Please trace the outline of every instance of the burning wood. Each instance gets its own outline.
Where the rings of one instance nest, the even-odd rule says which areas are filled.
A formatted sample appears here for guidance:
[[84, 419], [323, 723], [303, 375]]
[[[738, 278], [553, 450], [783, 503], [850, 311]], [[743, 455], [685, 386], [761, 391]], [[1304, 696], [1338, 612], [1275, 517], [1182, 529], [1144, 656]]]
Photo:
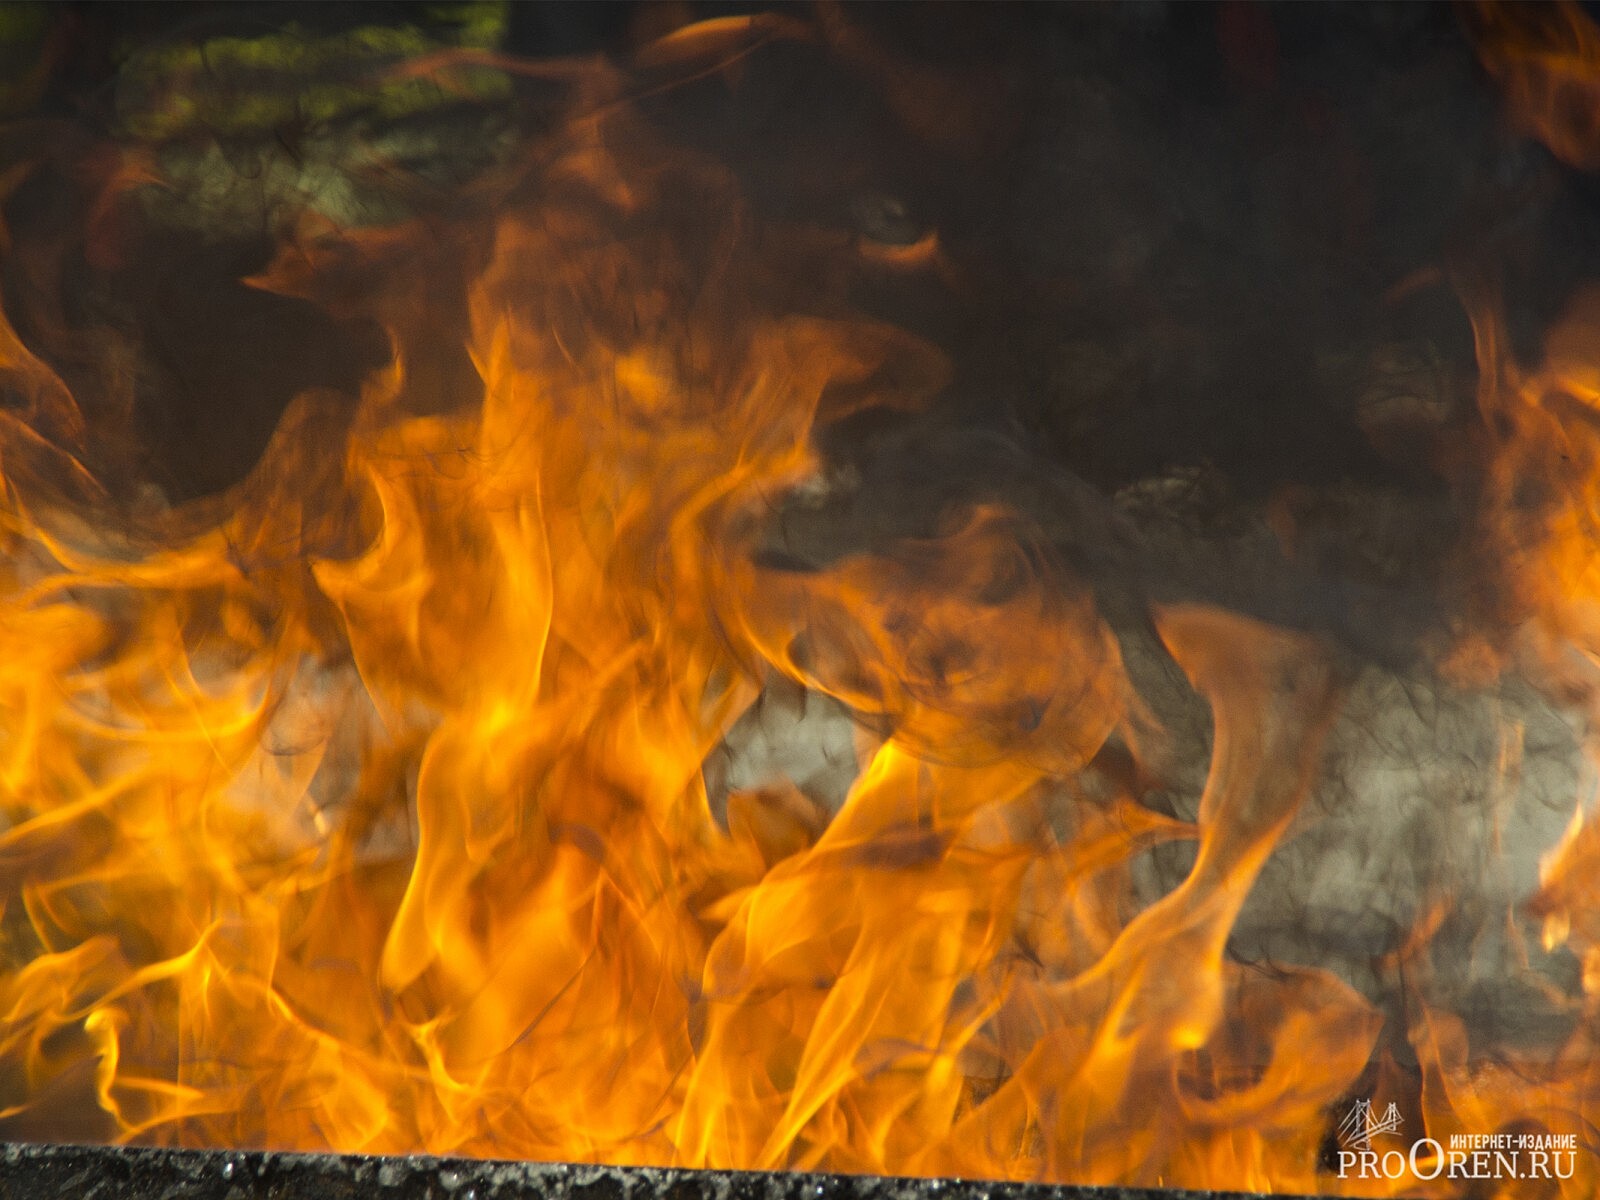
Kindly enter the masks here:
[[[1040, 88], [1075, 114], [1067, 130], [968, 94], [998, 75], [883, 42], [851, 9], [722, 19], [681, 28], [656, 9], [628, 53], [536, 63], [501, 52], [491, 6], [467, 6], [440, 30], [185, 39], [144, 47], [116, 75], [111, 137], [35, 117], [3, 140], [6, 310], [0, 346], [0, 1137], [125, 1143], [1364, 1194], [1445, 1194], [1478, 1184], [1587, 1197], [1599, 1181], [1592, 1060], [1600, 953], [1594, 782], [1600, 289], [1578, 276], [1531, 306], [1503, 276], [1521, 229], [1472, 251], [1438, 246], [1371, 287], [1421, 326], [1294, 346], [1234, 253], [1218, 290], [1258, 316], [1216, 342], [1202, 231], [1220, 209], [1216, 167], [1171, 145], [1174, 174], [1214, 188], [1175, 218], [1151, 162], [1119, 148], [1171, 85], [1141, 67], [1116, 91], [1074, 55], [1154, 37], [1128, 13], [1046, 25], [1068, 70]], [[230, 338], [271, 310], [279, 332], [241, 337], [280, 403], [245, 469], [158, 480], [148, 410], [208, 354], [171, 342], [136, 281], [166, 249], [203, 234], [225, 296]], [[1235, 131], [1304, 186], [1285, 112], [1360, 168], [1361, 130], [1291, 79], [1270, 13], [1227, 9], [1216, 23], [1217, 86], [1245, 113], [1190, 132], [1218, 147]], [[1596, 35], [1577, 8], [1533, 32], [1496, 8], [1473, 24], [1518, 122], [1572, 167], [1592, 166], [1592, 129], [1561, 105], [1592, 88]], [[1131, 201], [1049, 175], [1079, 220], [1019, 283], [960, 173], [996, 172], [1031, 136], [1115, 174]], [[1328, 245], [1377, 245], [1368, 198], [1353, 184], [1307, 222]], [[1268, 267], [1294, 259], [1294, 195], [1277, 194], [1245, 243]], [[1334, 300], [1284, 289], [1319, 337]], [[1539, 188], [1517, 180], [1490, 199], [1546, 212]], [[1422, 74], [1458, 86], [1464, 42]], [[997, 419], [991, 397], [1046, 381]]]

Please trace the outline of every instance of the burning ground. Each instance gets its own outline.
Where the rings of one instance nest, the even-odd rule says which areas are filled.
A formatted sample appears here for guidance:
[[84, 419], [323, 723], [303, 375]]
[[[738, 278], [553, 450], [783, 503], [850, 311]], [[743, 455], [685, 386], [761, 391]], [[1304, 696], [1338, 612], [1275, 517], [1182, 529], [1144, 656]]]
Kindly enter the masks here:
[[1340, 1121], [1363, 1099], [1427, 1138], [1536, 1131], [1578, 1139], [1573, 1178], [1508, 1185], [1577, 1197], [1594, 1190], [1594, 771], [1600, 260], [1594, 240], [1593, 29], [1578, 9], [1223, 8], [788, 10], [690, 23], [690, 9], [646, 8], [615, 28], [470, 4], [391, 26], [294, 9], [151, 29], [19, 9], [9, 33], [39, 67], [9, 93], [0, 368], [0, 1134], [15, 1140], [96, 1140], [1299, 1190], [1449, 1194], [1460, 1181], [1339, 1177]]

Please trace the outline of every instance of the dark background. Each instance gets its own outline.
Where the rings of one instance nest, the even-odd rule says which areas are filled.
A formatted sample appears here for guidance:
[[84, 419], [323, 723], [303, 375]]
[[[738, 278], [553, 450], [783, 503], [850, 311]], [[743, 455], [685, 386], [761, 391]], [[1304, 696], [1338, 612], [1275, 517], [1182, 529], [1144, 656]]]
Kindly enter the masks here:
[[[1466, 538], [1461, 480], [1439, 465], [1476, 427], [1474, 342], [1459, 296], [1463, 280], [1484, 281], [1503, 299], [1516, 354], [1536, 363], [1542, 333], [1579, 284], [1600, 274], [1595, 183], [1510, 129], [1457, 8], [1414, 4], [1148, 3], [1111, 5], [901, 4], [770, 8], [824, 32], [758, 46], [731, 72], [710, 72], [642, 92], [640, 109], [666, 139], [709, 153], [734, 171], [758, 216], [892, 249], [937, 230], [940, 270], [860, 272], [848, 300], [859, 310], [923, 334], [951, 355], [955, 377], [932, 411], [911, 419], [867, 413], [818, 434], [827, 455], [867, 480], [857, 505], [909, 511], [894, 534], [947, 504], [995, 495], [1034, 514], [1088, 574], [1140, 575], [1135, 591], [1215, 600], [1295, 625], [1329, 626], [1375, 652], [1404, 655], [1447, 604], [1448, 549]], [[244, 180], [340, 159], [402, 131], [417, 178], [469, 179], [493, 104], [455, 99], [395, 123], [361, 106], [256, 129], [191, 125], [140, 135], [136, 118], [162, 110], [154, 56], [167, 47], [292, 34], [308, 42], [385, 27], [449, 42], [469, 9], [491, 15], [499, 48], [521, 56], [603, 55], [626, 68], [649, 39], [687, 20], [751, 12], [754, 6], [556, 3], [507, 6], [151, 3], [0, 8], [11, 70], [12, 160], [45, 159], [0, 207], [16, 248], [0, 279], [7, 312], [26, 342], [59, 370], [100, 433], [85, 457], [118, 496], [155, 486], [171, 501], [217, 494], [246, 476], [292, 396], [315, 387], [346, 403], [388, 352], [377, 322], [244, 285], [271, 257], [278, 234], [192, 202], [180, 218], [94, 217], [94, 148], [143, 144], [179, 163], [214, 153]], [[1063, 488], [1201, 527], [1223, 541], [1261, 528], [1274, 504], [1315, 535], [1293, 566], [1215, 555], [1129, 566], [1103, 539], [1085, 538]], [[307, 88], [306, 76], [214, 68], [204, 86], [265, 95]], [[438, 371], [470, 392], [470, 366], [458, 347]], [[448, 208], [453, 188], [442, 185], [408, 203]], [[1381, 636], [1362, 614], [1383, 611]]]

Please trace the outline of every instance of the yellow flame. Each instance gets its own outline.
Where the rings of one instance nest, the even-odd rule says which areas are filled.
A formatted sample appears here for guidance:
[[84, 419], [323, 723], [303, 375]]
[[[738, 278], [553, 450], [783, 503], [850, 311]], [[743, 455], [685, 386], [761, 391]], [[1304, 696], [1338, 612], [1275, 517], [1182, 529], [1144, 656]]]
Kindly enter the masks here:
[[[844, 269], [918, 271], [942, 254], [936, 234], [903, 248], [788, 242], [759, 227], [718, 165], [661, 149], [596, 65], [583, 115], [537, 148], [534, 182], [506, 188], [494, 218], [443, 244], [463, 276], [405, 278], [373, 302], [396, 351], [346, 426], [326, 422], [313, 395], [296, 402], [252, 477], [229, 496], [120, 529], [75, 453], [84, 425], [63, 384], [0, 323], [0, 376], [25, 402], [0, 423], [0, 1135], [254, 1146], [1318, 1191], [1383, 1187], [1331, 1177], [1319, 1157], [1334, 1108], [1372, 1065], [1383, 1017], [1347, 984], [1319, 969], [1245, 970], [1225, 953], [1235, 917], [1310, 790], [1345, 683], [1334, 653], [1313, 638], [1197, 606], [1153, 614], [1162, 645], [1212, 712], [1212, 761], [1194, 823], [1153, 813], [1109, 761], [1140, 740], [1118, 646], [1087, 589], [1018, 516], [991, 504], [948, 516], [939, 533], [789, 571], [764, 552], [775, 505], [818, 472], [814, 430], [868, 405], [915, 407], [946, 385], [948, 363], [924, 340], [842, 309], [825, 282]], [[1582, 347], [1534, 377], [1497, 366], [1494, 321], [1482, 320], [1486, 406], [1509, 416], [1484, 510], [1516, 515], [1515, 476], [1579, 445], [1571, 499], [1501, 532], [1552, 640], [1593, 632], [1592, 450], [1551, 399], [1593, 403]], [[862, 725], [855, 785], [826, 823], [789, 784], [735, 789], [716, 820], [705, 767], [739, 717], [773, 681], [834, 698]], [[1530, 1115], [1564, 1131], [1593, 1116], [1586, 1034], [1563, 1050], [1555, 1083], [1518, 1087], [1529, 1064], [1472, 1064], [1459, 1019], [1423, 1009], [1406, 1015], [1429, 1133], [1491, 1129]], [[439, 231], [406, 228], [340, 244], [310, 229], [256, 283], [313, 295], [325, 272], [428, 251]], [[1545, 869], [1545, 925], [1592, 954], [1600, 941], [1589, 884], [1600, 837], [1581, 821]], [[751, 18], [673, 34], [654, 65], [737, 53], [788, 24]], [[465, 308], [472, 392], [444, 396], [421, 368], [453, 304]], [[1141, 908], [1135, 860], [1170, 841], [1194, 841], [1194, 866], [1179, 886]], [[1402, 1094], [1392, 1071], [1377, 1070], [1377, 1095]]]

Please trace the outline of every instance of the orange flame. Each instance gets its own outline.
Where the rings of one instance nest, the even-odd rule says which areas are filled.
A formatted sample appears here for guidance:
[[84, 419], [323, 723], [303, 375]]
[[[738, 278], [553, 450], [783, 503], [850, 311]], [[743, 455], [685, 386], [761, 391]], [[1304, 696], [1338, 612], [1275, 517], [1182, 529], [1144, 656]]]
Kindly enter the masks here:
[[[1246, 969], [1226, 953], [1235, 922], [1271, 854], [1302, 825], [1350, 673], [1318, 639], [1195, 605], [1155, 613], [1159, 642], [1211, 713], [1210, 768], [1192, 822], [1140, 804], [1138, 748], [1153, 732], [1090, 591], [1020, 517], [992, 504], [951, 515], [938, 535], [795, 570], [769, 547], [772, 508], [819, 474], [814, 431], [869, 404], [916, 408], [946, 385], [945, 357], [918, 337], [849, 312], [831, 283], [849, 270], [918, 270], [937, 258], [937, 239], [888, 263], [871, 248], [769, 237], [716, 164], [659, 148], [623, 101], [622, 81], [600, 66], [574, 71], [587, 105], [494, 200], [487, 229], [402, 228], [350, 239], [307, 225], [256, 283], [349, 306], [373, 277], [395, 354], [346, 420], [313, 394], [296, 401], [252, 477], [224, 499], [120, 523], [84, 463], [85, 422], [62, 382], [0, 322], [0, 372], [14, 404], [0, 426], [0, 1136], [271, 1147], [1392, 1194], [1418, 1182], [1340, 1180], [1320, 1157], [1338, 1105], [1363, 1080], [1421, 1107], [1429, 1133], [1496, 1130], [1523, 1118], [1579, 1130], [1593, 1110], [1588, 1034], [1564, 1048], [1552, 1082], [1518, 1086], [1535, 1067], [1476, 1062], [1457, 1016], [1422, 1004], [1402, 1020], [1423, 1079], [1408, 1091], [1380, 1044], [1386, 1018], [1332, 971]], [[1507, 418], [1484, 506], [1516, 559], [1549, 642], [1595, 648], [1594, 457], [1589, 306], [1580, 305], [1537, 376], [1503, 371], [1484, 318], [1484, 405]], [[850, 792], [835, 814], [788, 780], [753, 785], [711, 768], [742, 713], [780, 689], [828, 698], [857, 722]], [[1597, 966], [1592, 825], [1581, 821], [1551, 860], [1537, 906]], [[656, 52], [656, 68], [786, 31], [748, 22], [678, 33]], [[424, 364], [461, 309], [473, 394], [446, 394]], [[1192, 842], [1187, 877], [1153, 902], [1136, 878], [1146, 850]], [[1518, 482], [1554, 457], [1571, 504], [1520, 505]], [[1395, 970], [1425, 972], [1426, 919]], [[1562, 1193], [1589, 1195], [1592, 1166]]]
[[1491, 2], [1476, 4], [1470, 14], [1475, 25], [1480, 59], [1502, 87], [1512, 120], [1525, 133], [1537, 138], [1565, 163], [1589, 170], [1600, 164], [1600, 31], [1574, 0], [1545, 4]]

